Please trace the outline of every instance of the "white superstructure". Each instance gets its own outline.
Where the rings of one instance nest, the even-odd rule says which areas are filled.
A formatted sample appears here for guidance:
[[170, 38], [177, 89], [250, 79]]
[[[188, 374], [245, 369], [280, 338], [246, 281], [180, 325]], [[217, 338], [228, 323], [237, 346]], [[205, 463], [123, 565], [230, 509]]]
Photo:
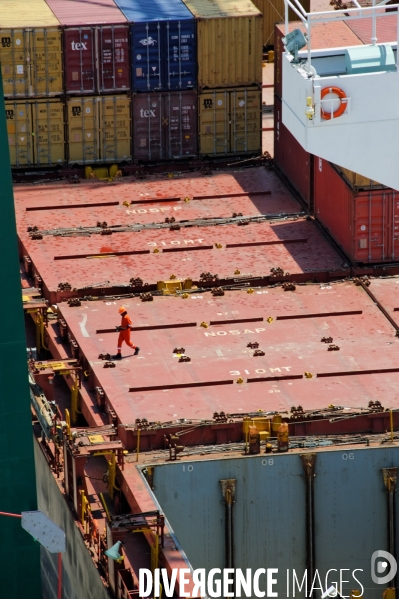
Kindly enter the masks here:
[[[379, 17], [395, 19], [399, 28], [398, 12], [385, 12], [383, 6], [386, 1], [371, 7], [362, 7], [354, 0], [356, 8], [330, 12], [306, 13], [297, 0], [286, 0], [286, 36], [288, 32], [288, 6], [296, 13], [305, 26], [307, 38], [307, 47], [297, 53], [295, 46], [295, 35], [290, 34], [286, 46], [291, 52], [286, 51], [282, 58], [282, 122], [303, 147], [309, 152], [395, 189], [399, 189], [399, 169], [397, 148], [399, 143], [399, 59], [396, 40], [386, 44], [378, 44], [378, 25]], [[369, 45], [323, 50], [312, 48], [312, 28], [315, 24], [360, 18], [372, 19], [372, 34]], [[390, 5], [389, 9], [397, 9], [398, 5]], [[301, 41], [300, 33], [297, 39]]]

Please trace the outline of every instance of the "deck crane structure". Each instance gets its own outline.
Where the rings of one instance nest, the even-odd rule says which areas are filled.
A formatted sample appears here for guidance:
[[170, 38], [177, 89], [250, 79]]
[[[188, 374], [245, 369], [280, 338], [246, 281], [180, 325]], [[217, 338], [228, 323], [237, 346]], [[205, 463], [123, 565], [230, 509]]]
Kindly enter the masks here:
[[[384, 6], [388, 0], [366, 7], [361, 6], [357, 0], [351, 0], [356, 8], [327, 12], [306, 12], [298, 0], [285, 0], [285, 51], [282, 57], [282, 122], [306, 151], [399, 191], [399, 169], [397, 165], [397, 150], [399, 142], [399, 54], [396, 49], [399, 36], [399, 19], [398, 4], [389, 4], [389, 13]], [[360, 19], [371, 21], [371, 37], [369, 45], [322, 50], [312, 47], [312, 29], [316, 24]], [[396, 25], [396, 40], [378, 45], [378, 24], [381, 17], [393, 19]], [[302, 23], [295, 31], [289, 31], [288, 18], [290, 8]]]

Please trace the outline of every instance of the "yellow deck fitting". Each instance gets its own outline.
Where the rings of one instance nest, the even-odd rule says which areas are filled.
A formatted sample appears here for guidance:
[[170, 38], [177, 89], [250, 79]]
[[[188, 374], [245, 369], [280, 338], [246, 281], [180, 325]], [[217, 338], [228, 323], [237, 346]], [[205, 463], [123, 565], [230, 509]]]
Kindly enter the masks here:
[[104, 442], [104, 438], [102, 435], [96, 434], [98, 435], [90, 435], [87, 437], [90, 442], [90, 443], [95, 444]]

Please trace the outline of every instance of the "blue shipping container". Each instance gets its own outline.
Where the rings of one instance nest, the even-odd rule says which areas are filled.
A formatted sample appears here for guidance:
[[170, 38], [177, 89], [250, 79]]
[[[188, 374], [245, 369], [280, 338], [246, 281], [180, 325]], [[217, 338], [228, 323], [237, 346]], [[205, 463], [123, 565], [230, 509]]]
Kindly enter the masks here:
[[195, 89], [197, 85], [197, 74], [196, 57], [197, 43], [196, 22], [194, 17], [181, 0], [152, 0], [148, 2], [141, 0], [114, 0], [131, 24], [132, 84], [134, 92], [166, 91]]

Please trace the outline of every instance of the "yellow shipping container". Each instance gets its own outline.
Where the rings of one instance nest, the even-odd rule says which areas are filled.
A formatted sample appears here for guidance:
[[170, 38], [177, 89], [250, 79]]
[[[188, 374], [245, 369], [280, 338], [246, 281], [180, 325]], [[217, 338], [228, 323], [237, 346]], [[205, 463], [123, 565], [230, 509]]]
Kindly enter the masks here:
[[262, 15], [250, 0], [242, 0], [238, 3], [234, 0], [220, 0], [216, 3], [212, 0], [182, 0], [197, 19], [198, 45], [198, 85], [199, 89], [258, 85], [262, 84]]
[[[263, 15], [263, 46], [274, 46], [274, 27], [275, 23], [280, 23], [285, 21], [285, 11], [284, 0], [252, 0], [255, 5]], [[301, 3], [306, 12], [310, 12], [310, 0], [301, 0]], [[290, 8], [289, 13], [289, 21], [298, 21], [298, 16]]]
[[2, 70], [4, 89], [4, 96], [9, 97], [38, 97], [59, 95], [63, 92], [62, 69], [62, 44], [60, 24], [44, 0], [2, 0], [1, 5], [0, 30], [0, 59]]
[[69, 164], [89, 164], [111, 162], [126, 162], [131, 161], [131, 132], [130, 97], [123, 95], [118, 96], [86, 97], [71, 98], [67, 104], [68, 120]]
[[365, 177], [348, 169], [343, 168], [335, 164], [336, 169], [347, 179], [352, 186], [360, 188], [383, 187], [380, 183]]
[[200, 154], [209, 156], [254, 153], [261, 153], [261, 115], [262, 107], [261, 90], [252, 88], [246, 89], [223, 89], [206, 92], [199, 95], [199, 142]]
[[5, 102], [7, 126], [11, 163], [12, 167], [41, 166], [50, 166], [61, 165], [65, 162], [64, 103], [59, 99], [44, 100], [18, 100], [13, 102], [9, 101]]

